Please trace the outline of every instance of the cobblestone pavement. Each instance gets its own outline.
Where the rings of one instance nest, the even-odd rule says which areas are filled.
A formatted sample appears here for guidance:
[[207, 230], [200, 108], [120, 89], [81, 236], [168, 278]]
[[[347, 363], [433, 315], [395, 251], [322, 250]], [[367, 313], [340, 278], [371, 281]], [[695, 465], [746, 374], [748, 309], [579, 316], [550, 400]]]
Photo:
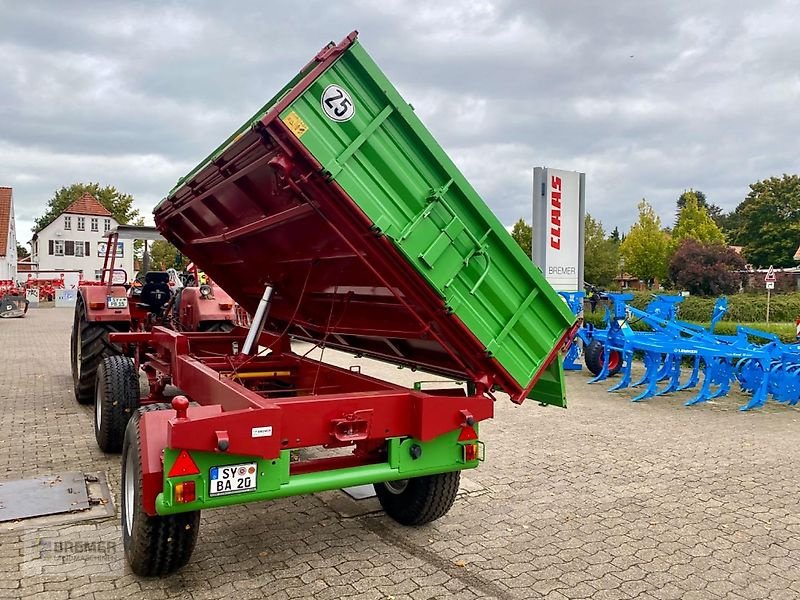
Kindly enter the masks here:
[[[795, 458], [800, 441], [800, 412], [780, 405], [745, 415], [734, 410], [741, 399], [731, 398], [691, 409], [681, 407], [681, 398], [661, 398], [637, 404], [587, 384], [584, 372], [568, 375], [570, 407], [567, 411], [527, 404], [517, 408], [505, 399], [498, 400], [496, 418], [482, 428], [488, 459], [479, 469], [465, 474], [464, 493], [448, 515], [430, 526], [407, 530], [375, 512], [340, 510], [340, 491], [203, 513], [199, 543], [191, 563], [178, 574], [164, 579], [141, 579], [131, 574], [122, 556], [118, 517], [58, 524], [45, 519], [0, 526], [0, 598], [189, 598], [193, 599], [302, 598], [423, 599], [432, 598], [644, 598], [756, 598], [791, 599], [800, 597], [800, 519], [797, 500], [800, 477]], [[90, 408], [77, 405], [72, 397], [68, 358], [70, 310], [40, 308], [21, 320], [0, 320], [0, 481], [68, 471], [106, 472], [118, 506], [119, 456], [104, 456], [94, 445]], [[63, 559], [58, 566], [43, 566], [35, 559], [41, 538], [62, 542]], [[347, 357], [345, 364], [362, 363], [366, 372], [407, 383], [420, 375]]]

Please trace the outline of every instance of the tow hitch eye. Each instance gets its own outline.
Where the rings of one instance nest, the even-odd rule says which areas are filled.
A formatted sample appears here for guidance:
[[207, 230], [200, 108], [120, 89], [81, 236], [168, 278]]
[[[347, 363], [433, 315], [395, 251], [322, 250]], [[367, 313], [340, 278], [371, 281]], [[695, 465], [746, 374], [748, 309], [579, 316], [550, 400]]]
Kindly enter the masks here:
[[367, 439], [369, 432], [371, 411], [359, 411], [351, 415], [348, 415], [347, 418], [334, 420], [332, 421], [333, 427], [333, 435], [339, 442], [347, 442]]

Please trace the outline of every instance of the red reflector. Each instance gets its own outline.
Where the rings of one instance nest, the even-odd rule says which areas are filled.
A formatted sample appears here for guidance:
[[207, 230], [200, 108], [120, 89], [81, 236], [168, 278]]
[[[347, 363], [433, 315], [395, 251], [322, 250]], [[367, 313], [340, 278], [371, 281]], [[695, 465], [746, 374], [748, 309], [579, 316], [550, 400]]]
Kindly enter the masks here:
[[93, 310], [99, 310], [104, 308], [106, 303], [102, 302], [89, 302], [89, 308]]
[[464, 447], [464, 458], [466, 462], [473, 461], [478, 459], [478, 444], [465, 444]]
[[462, 427], [458, 440], [459, 441], [466, 441], [475, 440], [479, 438], [475, 431], [473, 427], [468, 425]]
[[221, 310], [229, 310], [234, 306], [230, 303], [218, 303]]
[[186, 450], [181, 450], [181, 451], [178, 457], [168, 473], [168, 477], [173, 477], [199, 474], [200, 471], [196, 464]]
[[174, 492], [175, 502], [180, 503], [188, 503], [193, 502], [196, 498], [196, 486], [194, 481], [185, 481], [174, 485]]

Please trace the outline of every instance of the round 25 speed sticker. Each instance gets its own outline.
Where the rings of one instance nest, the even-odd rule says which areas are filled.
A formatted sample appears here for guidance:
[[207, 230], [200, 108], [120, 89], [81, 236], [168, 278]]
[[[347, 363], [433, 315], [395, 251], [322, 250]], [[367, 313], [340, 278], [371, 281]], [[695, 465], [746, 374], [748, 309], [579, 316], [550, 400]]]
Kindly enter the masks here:
[[326, 115], [332, 120], [339, 122], [344, 122], [349, 120], [355, 115], [355, 107], [351, 97], [343, 88], [335, 84], [331, 84], [326, 87], [321, 97], [321, 106]]

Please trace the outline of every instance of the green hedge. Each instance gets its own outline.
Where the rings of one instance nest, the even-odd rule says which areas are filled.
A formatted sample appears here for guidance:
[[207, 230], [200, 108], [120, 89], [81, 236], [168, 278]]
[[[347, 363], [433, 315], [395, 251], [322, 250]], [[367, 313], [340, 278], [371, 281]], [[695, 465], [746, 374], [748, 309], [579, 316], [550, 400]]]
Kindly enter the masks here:
[[[767, 297], [765, 291], [760, 293], [747, 293], [728, 296], [728, 311], [723, 321], [736, 323], [756, 323], [765, 321]], [[772, 294], [770, 301], [770, 321], [792, 323], [800, 317], [800, 292], [779, 294]], [[693, 296], [688, 296], [679, 306], [679, 318], [687, 321], [706, 322], [710, 319], [713, 307], [716, 299]], [[652, 294], [644, 292], [635, 292], [631, 303], [634, 307], [644, 309], [651, 300]], [[598, 305], [596, 314], [603, 315], [602, 305]], [[588, 303], [586, 313], [589, 314]]]

